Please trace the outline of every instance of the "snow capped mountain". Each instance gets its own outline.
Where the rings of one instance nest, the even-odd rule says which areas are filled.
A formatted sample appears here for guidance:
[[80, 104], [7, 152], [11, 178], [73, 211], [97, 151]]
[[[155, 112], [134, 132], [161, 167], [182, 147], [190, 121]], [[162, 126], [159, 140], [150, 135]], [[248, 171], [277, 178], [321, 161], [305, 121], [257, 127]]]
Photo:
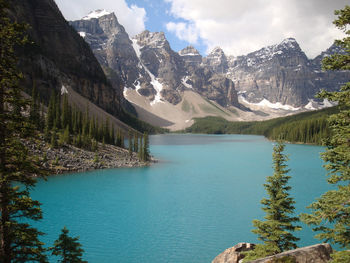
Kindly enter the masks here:
[[103, 16], [111, 14], [111, 12], [109, 12], [104, 9], [97, 9], [99, 10], [92, 11], [86, 16], [85, 16], [81, 19], [84, 20], [97, 19]]
[[[321, 104], [314, 99], [315, 94], [321, 89], [332, 90], [338, 89], [340, 84], [346, 82], [350, 76], [350, 72], [320, 72], [320, 62], [322, 58], [329, 55], [333, 52], [338, 51], [337, 47], [332, 47], [313, 60], [309, 60], [294, 38], [287, 38], [278, 44], [267, 46], [243, 56], [226, 56], [223, 50], [219, 47], [214, 48], [205, 58], [191, 45], [178, 52], [172, 50], [163, 32], [151, 32], [146, 30], [130, 39], [123, 26], [119, 24], [115, 15], [104, 10], [97, 10], [80, 20], [71, 22], [73, 26], [91, 47], [95, 55], [103, 67], [110, 72], [114, 82], [121, 81], [125, 88], [124, 93], [133, 95], [134, 102], [141, 108], [148, 107], [152, 111], [162, 105], [182, 105], [188, 91], [194, 92], [206, 100], [213, 102], [218, 106], [228, 109], [233, 108], [249, 112], [249, 108], [265, 111], [266, 116], [276, 116], [280, 112], [284, 114], [307, 109], [311, 110], [328, 104]], [[138, 96], [146, 100], [146, 104], [140, 102]], [[188, 106], [180, 106], [188, 111]], [[189, 112], [196, 113], [198, 109]]]
[[201, 56], [197, 49], [196, 50], [193, 46], [189, 46], [185, 48], [178, 52], [180, 56]]

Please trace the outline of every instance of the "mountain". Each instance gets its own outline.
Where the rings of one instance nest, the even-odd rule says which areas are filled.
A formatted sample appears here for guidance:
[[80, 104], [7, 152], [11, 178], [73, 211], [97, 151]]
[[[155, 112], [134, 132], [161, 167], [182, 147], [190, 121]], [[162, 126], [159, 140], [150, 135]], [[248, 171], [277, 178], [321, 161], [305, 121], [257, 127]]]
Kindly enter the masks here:
[[53, 90], [60, 93], [67, 92], [69, 100], [83, 111], [89, 106], [90, 113], [102, 120], [108, 117], [115, 126], [128, 132], [129, 126], [119, 120], [127, 121], [135, 126], [137, 122], [124, 110], [136, 111], [123, 96], [123, 83], [117, 74], [113, 74], [113, 78], [107, 79], [104, 70], [94, 55], [90, 47], [76, 31], [64, 18], [54, 0], [33, 0], [29, 1], [13, 0], [9, 14], [12, 19], [21, 23], [29, 24], [28, 37], [31, 43], [19, 50], [19, 67], [24, 77], [22, 83], [27, 93], [31, 94], [32, 87], [36, 86], [42, 101], [47, 103]]
[[178, 52], [172, 50], [163, 32], [151, 32], [147, 30], [130, 39], [123, 27], [119, 24], [116, 15], [103, 10], [96, 10], [80, 20], [69, 22], [90, 46], [101, 65], [118, 74], [123, 82], [125, 95], [133, 104], [144, 119], [158, 125], [160, 118], [162, 124], [172, 125], [181, 120], [182, 124], [196, 116], [205, 116], [214, 112], [230, 116], [232, 112], [225, 112], [227, 107], [244, 108], [238, 101], [238, 96], [232, 81], [221, 74], [217, 73], [207, 65], [202, 63], [202, 57], [192, 46]]
[[289, 38], [284, 40], [279, 44], [266, 47], [245, 56], [229, 57], [228, 68], [225, 74], [236, 83], [236, 88], [245, 100], [251, 103], [268, 102], [277, 104], [288, 105], [297, 108], [306, 106], [309, 102], [313, 101], [316, 94], [322, 89], [331, 91], [339, 89], [340, 85], [348, 80], [350, 76], [350, 72], [327, 72], [321, 71], [321, 58], [340, 50], [334, 46], [321, 55], [313, 60], [309, 60], [295, 39]]
[[[301, 49], [296, 40], [292, 38], [285, 39], [279, 44], [269, 46], [243, 56], [234, 57], [226, 55], [220, 47], [216, 47], [204, 58], [193, 46], [189, 46], [178, 52], [172, 50], [163, 32], [151, 32], [147, 30], [135, 36], [131, 39], [119, 23], [114, 13], [110, 13], [104, 10], [96, 10], [80, 20], [69, 22], [89, 44], [102, 66], [120, 77], [124, 87], [124, 95], [133, 105], [142, 119], [158, 125], [169, 127], [173, 129], [186, 127], [193, 123], [193, 118], [211, 115], [224, 117], [229, 120], [258, 120], [287, 115], [293, 113], [332, 105], [327, 102], [323, 103], [314, 99], [315, 94], [321, 89], [334, 90], [349, 79], [350, 72], [324, 72], [320, 70], [321, 57], [310, 60]], [[320, 55], [324, 57], [338, 50], [334, 47]]]

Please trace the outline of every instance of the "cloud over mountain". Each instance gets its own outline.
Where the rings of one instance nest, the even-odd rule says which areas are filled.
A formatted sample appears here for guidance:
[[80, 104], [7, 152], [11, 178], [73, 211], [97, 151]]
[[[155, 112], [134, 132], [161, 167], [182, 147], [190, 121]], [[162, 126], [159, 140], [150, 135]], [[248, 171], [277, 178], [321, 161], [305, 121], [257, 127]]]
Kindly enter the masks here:
[[164, 0], [170, 4], [170, 13], [181, 22], [170, 21], [167, 25], [167, 30], [176, 34], [178, 38], [192, 43], [199, 38], [205, 43], [209, 51], [216, 46], [221, 46], [227, 54], [239, 55], [254, 51], [260, 47], [279, 42], [284, 38], [293, 37], [297, 39], [303, 49], [309, 57], [313, 57], [331, 45], [334, 39], [342, 37], [342, 32], [335, 28], [332, 22], [335, 18], [333, 14], [334, 10], [343, 8], [349, 2], [346, 0], [309, 0], [311, 1], [297, 0], [284, 1], [276, 0], [267, 1], [257, 0], [252, 0], [248, 1], [244, 0], [218, 0], [214, 1], [208, 0]]

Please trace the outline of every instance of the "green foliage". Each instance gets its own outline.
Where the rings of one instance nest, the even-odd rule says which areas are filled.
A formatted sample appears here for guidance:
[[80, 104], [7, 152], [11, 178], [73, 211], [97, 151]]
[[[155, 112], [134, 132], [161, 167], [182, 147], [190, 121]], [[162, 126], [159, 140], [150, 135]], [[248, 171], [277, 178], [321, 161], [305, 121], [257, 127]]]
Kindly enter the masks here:
[[248, 134], [263, 135], [268, 138], [274, 140], [282, 140], [292, 142], [297, 142], [317, 144], [323, 144], [323, 140], [329, 136], [330, 132], [327, 120], [328, 116], [339, 111], [337, 107], [333, 107], [317, 111], [306, 112], [291, 116], [283, 117], [264, 121], [242, 122], [230, 122], [220, 117], [213, 117], [197, 118], [192, 126], [186, 129], [185, 132], [196, 133], [219, 134]]
[[[260, 202], [264, 205], [262, 209], [266, 214], [265, 221], [253, 220], [253, 224], [255, 228], [251, 231], [259, 236], [257, 238], [265, 243], [252, 252], [252, 255], [259, 257], [266, 256], [267, 250], [270, 255], [279, 253], [288, 250], [296, 248], [297, 246], [295, 242], [300, 240], [291, 233], [302, 228], [293, 224], [299, 221], [298, 217], [289, 216], [294, 212], [295, 206], [294, 208], [295, 201], [288, 193], [291, 188], [288, 184], [290, 177], [286, 175], [289, 171], [285, 163], [289, 159], [283, 152], [285, 145], [280, 142], [274, 147], [273, 158], [273, 164], [274, 172], [273, 176], [267, 177], [267, 182], [264, 186], [268, 194], [269, 198], [265, 198]], [[260, 251], [263, 254], [259, 254]]]
[[[326, 152], [321, 155], [326, 164], [324, 167], [328, 170], [328, 182], [336, 186], [336, 189], [328, 191], [324, 194], [308, 207], [311, 211], [311, 214], [303, 214], [302, 219], [305, 223], [315, 226], [312, 230], [320, 232], [316, 236], [316, 238], [337, 244], [344, 248], [350, 249], [350, 81], [340, 88], [340, 92], [321, 92], [319, 96], [329, 100], [338, 102], [340, 111], [336, 114], [329, 116], [330, 129], [332, 130], [332, 135], [327, 142], [327, 147]], [[336, 41], [345, 47], [346, 54], [337, 54], [323, 61], [325, 69], [340, 70], [349, 69], [350, 59], [350, 30], [346, 31], [347, 27], [350, 23], [350, 7], [346, 6], [344, 9], [335, 12], [338, 16], [334, 23], [341, 29], [343, 29], [348, 36], [341, 41]]]
[[79, 238], [77, 237], [71, 237], [68, 235], [69, 231], [65, 226], [62, 230], [62, 232], [59, 237], [54, 243], [54, 247], [50, 248], [51, 252], [52, 250], [52, 255], [59, 256], [60, 258], [59, 262], [66, 263], [78, 263], [87, 262], [82, 260], [82, 256], [84, 251], [82, 248], [82, 245], [78, 242]]
[[347, 251], [343, 251], [335, 252], [331, 254], [331, 259], [330, 263], [341, 263], [350, 262], [350, 252], [348, 249]]
[[99, 163], [99, 156], [97, 152], [96, 151], [93, 161], [95, 163]]
[[247, 262], [262, 258], [270, 256], [281, 252], [279, 250], [274, 244], [270, 243], [268, 244], [257, 244], [253, 250], [247, 252], [243, 252], [243, 253], [245, 256], [243, 262]]
[[[8, 17], [6, 11], [9, 7], [8, 1], [0, 0], [0, 118], [0, 231], [0, 262], [6, 263], [15, 262], [26, 262], [30, 261], [47, 262], [44, 252], [43, 243], [39, 241], [39, 237], [42, 233], [25, 222], [32, 220], [36, 221], [42, 219], [42, 213], [39, 202], [31, 199], [29, 191], [36, 183], [35, 176], [40, 172], [36, 169], [35, 162], [35, 158], [28, 155], [26, 147], [22, 144], [20, 139], [24, 136], [28, 136], [33, 129], [30, 118], [22, 113], [28, 109], [28, 102], [21, 95], [22, 91], [18, 84], [21, 74], [16, 70], [17, 60], [15, 49], [19, 47], [26, 42], [26, 38], [23, 33], [27, 27], [16, 23], [12, 23]], [[32, 119], [37, 114], [32, 112]]]

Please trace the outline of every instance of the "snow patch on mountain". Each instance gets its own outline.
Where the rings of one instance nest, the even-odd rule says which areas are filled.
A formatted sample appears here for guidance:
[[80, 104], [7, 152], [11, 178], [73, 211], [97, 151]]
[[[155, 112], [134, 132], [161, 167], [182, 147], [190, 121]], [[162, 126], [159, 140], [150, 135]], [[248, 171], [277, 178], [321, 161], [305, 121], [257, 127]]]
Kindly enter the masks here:
[[107, 15], [111, 14], [111, 12], [109, 12], [104, 9], [99, 9], [94, 11], [93, 11], [88, 14], [88, 15], [83, 17], [82, 20], [89, 20], [94, 18], [96, 19], [101, 17]]
[[[161, 99], [161, 91], [163, 88], [163, 86], [157, 79], [142, 62], [141, 57], [141, 48], [142, 48], [138, 43], [136, 39], [132, 39], [132, 45], [134, 49], [136, 54], [139, 59], [141, 65], [145, 70], [147, 72], [151, 79], [151, 83], [153, 87], [156, 91], [157, 92], [154, 99], [151, 103], [151, 105], [155, 105], [154, 104], [159, 102], [163, 102]], [[137, 91], [140, 87], [140, 83], [138, 82], [139, 83], [135, 86], [136, 90]]]
[[329, 99], [324, 99], [323, 102], [319, 102], [315, 101], [312, 99], [310, 99], [308, 104], [304, 106], [305, 109], [310, 110], [317, 110], [325, 108], [332, 107], [337, 105], [337, 103], [333, 103], [328, 100]]
[[84, 32], [80, 31], [82, 32], [78, 32], [81, 37], [85, 38], [86, 34], [86, 32]]
[[193, 89], [192, 85], [187, 83], [187, 81], [190, 79], [188, 78], [190, 77], [187, 76], [183, 77], [181, 81], [182, 81], [182, 83], [185, 87], [189, 89]]
[[246, 100], [244, 96], [240, 95], [239, 94], [239, 99], [245, 103], [248, 104], [258, 106], [265, 107], [273, 109], [279, 109], [291, 111], [296, 111], [300, 110], [300, 108], [296, 108], [290, 105], [286, 105], [279, 103], [281, 102], [272, 103], [266, 99], [265, 98], [258, 103], [252, 103]]
[[61, 95], [66, 94], [68, 94], [68, 92], [67, 88], [63, 85], [62, 84], [61, 91]]
[[142, 47], [138, 44], [136, 39], [131, 39], [132, 41], [132, 45], [138, 58], [139, 58], [139, 61], [141, 61], [141, 49]]

